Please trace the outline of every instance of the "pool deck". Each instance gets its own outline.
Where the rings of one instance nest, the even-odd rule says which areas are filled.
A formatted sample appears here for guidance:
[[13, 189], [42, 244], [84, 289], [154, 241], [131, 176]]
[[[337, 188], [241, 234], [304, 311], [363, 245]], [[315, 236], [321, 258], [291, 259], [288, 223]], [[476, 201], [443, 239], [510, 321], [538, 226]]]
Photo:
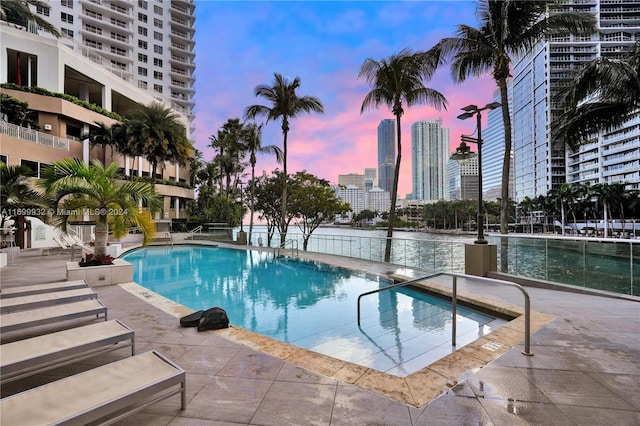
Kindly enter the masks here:
[[[96, 287], [100, 299], [108, 306], [110, 319], [119, 319], [136, 331], [136, 353], [156, 348], [187, 371], [187, 409], [180, 412], [178, 397], [171, 398], [117, 423], [143, 425], [408, 425], [640, 425], [640, 302], [635, 298], [615, 298], [528, 287], [532, 310], [546, 318], [531, 338], [531, 356], [522, 355], [523, 342], [474, 366], [459, 361], [458, 381], [448, 382], [436, 390], [443, 395], [431, 400], [432, 384], [426, 382], [412, 389], [411, 393], [420, 406], [388, 397], [357, 384], [357, 378], [335, 374], [335, 366], [325, 365], [327, 359], [316, 359], [319, 368], [302, 368], [299, 361], [266, 349], [271, 343], [241, 342], [242, 330], [232, 329], [199, 333], [193, 328], [180, 328], [175, 314], [120, 286]], [[5, 287], [65, 280], [66, 255], [41, 256], [41, 250], [27, 250], [14, 260], [14, 264], [0, 269], [0, 283]], [[1, 386], [4, 396], [126, 356], [126, 350], [121, 350]], [[517, 290], [497, 285], [458, 280], [459, 291], [506, 305], [522, 306], [522, 294]], [[300, 252], [301, 256], [383, 275], [407, 272], [388, 264]]]

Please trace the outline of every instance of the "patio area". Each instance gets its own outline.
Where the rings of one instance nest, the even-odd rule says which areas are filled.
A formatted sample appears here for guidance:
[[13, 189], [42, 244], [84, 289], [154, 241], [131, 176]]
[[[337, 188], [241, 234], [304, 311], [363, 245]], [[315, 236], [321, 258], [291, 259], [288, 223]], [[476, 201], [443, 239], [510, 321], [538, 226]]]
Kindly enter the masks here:
[[[470, 368], [440, 396], [420, 408], [403, 403], [339, 379], [304, 368], [225, 337], [223, 331], [197, 332], [195, 328], [181, 328], [176, 316], [118, 286], [95, 287], [100, 298], [108, 308], [109, 318], [121, 320], [135, 331], [137, 354], [154, 348], [187, 371], [187, 409], [180, 412], [178, 396], [168, 399], [124, 420], [118, 424], [157, 425], [425, 425], [525, 425], [530, 424], [559, 425], [640, 425], [640, 301], [631, 297], [613, 298], [528, 287], [532, 310], [557, 317], [531, 336], [533, 357], [521, 355], [522, 343], [480, 368]], [[42, 256], [41, 250], [26, 250], [12, 264], [0, 270], [1, 286], [6, 287], [65, 280], [65, 265], [70, 255]], [[126, 356], [125, 350], [110, 353], [2, 386], [2, 397]], [[460, 290], [501, 302], [522, 306], [522, 296], [516, 289], [459, 281]], [[301, 256], [346, 267], [385, 275], [396, 272], [387, 264], [301, 252]]]

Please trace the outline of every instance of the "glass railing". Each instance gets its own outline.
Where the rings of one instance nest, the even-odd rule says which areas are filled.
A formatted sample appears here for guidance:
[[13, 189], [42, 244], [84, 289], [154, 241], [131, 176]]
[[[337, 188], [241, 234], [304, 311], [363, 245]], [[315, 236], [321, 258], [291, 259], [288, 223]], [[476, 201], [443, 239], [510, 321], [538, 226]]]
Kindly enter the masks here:
[[496, 244], [498, 252], [498, 269], [502, 267], [502, 253], [507, 250], [506, 270], [502, 271], [509, 274], [539, 280], [561, 283], [591, 289], [640, 296], [640, 240], [550, 236], [509, 236], [492, 235], [489, 239], [491, 244]]

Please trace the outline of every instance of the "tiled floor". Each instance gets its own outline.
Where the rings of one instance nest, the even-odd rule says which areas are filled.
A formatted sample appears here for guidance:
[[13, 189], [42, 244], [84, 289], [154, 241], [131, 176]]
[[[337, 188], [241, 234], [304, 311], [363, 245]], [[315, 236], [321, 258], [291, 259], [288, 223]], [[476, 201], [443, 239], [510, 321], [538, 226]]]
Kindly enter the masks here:
[[[198, 332], [192, 328], [180, 328], [176, 318], [117, 286], [97, 288], [100, 298], [109, 308], [109, 317], [120, 319], [136, 331], [136, 352], [154, 348], [166, 355], [187, 371], [187, 410], [180, 412], [178, 397], [171, 398], [123, 421], [122, 425], [399, 425], [517, 425], [521, 424], [566, 425], [640, 425], [640, 302], [533, 288], [528, 288], [533, 310], [557, 317], [531, 337], [533, 357], [521, 355], [522, 345], [518, 345], [478, 370], [469, 371], [443, 395], [419, 408], [393, 400], [344, 381], [303, 368], [224, 337], [218, 332]], [[66, 256], [40, 257], [36, 251], [23, 253], [13, 265], [0, 269], [0, 279], [3, 286], [64, 280]], [[2, 386], [2, 396], [127, 355], [125, 349], [107, 355]], [[522, 305], [522, 297], [517, 290], [507, 290], [499, 286], [460, 282], [461, 290], [506, 303]], [[377, 273], [395, 272], [389, 265], [342, 258], [332, 258], [342, 265]], [[423, 385], [426, 393], [429, 384], [427, 380]], [[321, 261], [326, 256], [313, 255]]]

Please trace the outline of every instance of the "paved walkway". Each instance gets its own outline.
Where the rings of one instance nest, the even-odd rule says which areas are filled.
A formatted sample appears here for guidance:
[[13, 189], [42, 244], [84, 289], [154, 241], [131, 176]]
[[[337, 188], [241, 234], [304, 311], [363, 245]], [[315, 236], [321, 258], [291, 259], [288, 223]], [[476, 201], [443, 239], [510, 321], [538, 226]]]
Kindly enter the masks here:
[[[119, 424], [154, 425], [394, 425], [640, 425], [640, 302], [633, 300], [624, 300], [528, 287], [532, 309], [558, 317], [531, 337], [533, 357], [522, 356], [522, 344], [515, 347], [481, 369], [473, 372], [438, 398], [420, 408], [400, 403], [344, 382], [315, 373], [219, 336], [216, 332], [198, 333], [194, 328], [180, 328], [176, 318], [117, 286], [97, 287], [100, 299], [109, 307], [109, 317], [120, 319], [136, 331], [136, 353], [154, 348], [166, 355], [187, 371], [187, 409], [180, 413], [178, 397], [171, 398], [124, 420]], [[0, 269], [1, 285], [6, 286], [64, 280], [67, 255], [41, 256], [38, 251], [27, 251], [15, 260], [15, 265]], [[2, 386], [3, 396], [125, 356], [125, 349], [30, 378]], [[500, 301], [522, 306], [522, 295], [516, 290], [490, 285], [476, 285], [464, 282], [459, 283], [462, 290]], [[342, 265], [378, 273], [394, 272], [389, 265], [332, 257]]]

